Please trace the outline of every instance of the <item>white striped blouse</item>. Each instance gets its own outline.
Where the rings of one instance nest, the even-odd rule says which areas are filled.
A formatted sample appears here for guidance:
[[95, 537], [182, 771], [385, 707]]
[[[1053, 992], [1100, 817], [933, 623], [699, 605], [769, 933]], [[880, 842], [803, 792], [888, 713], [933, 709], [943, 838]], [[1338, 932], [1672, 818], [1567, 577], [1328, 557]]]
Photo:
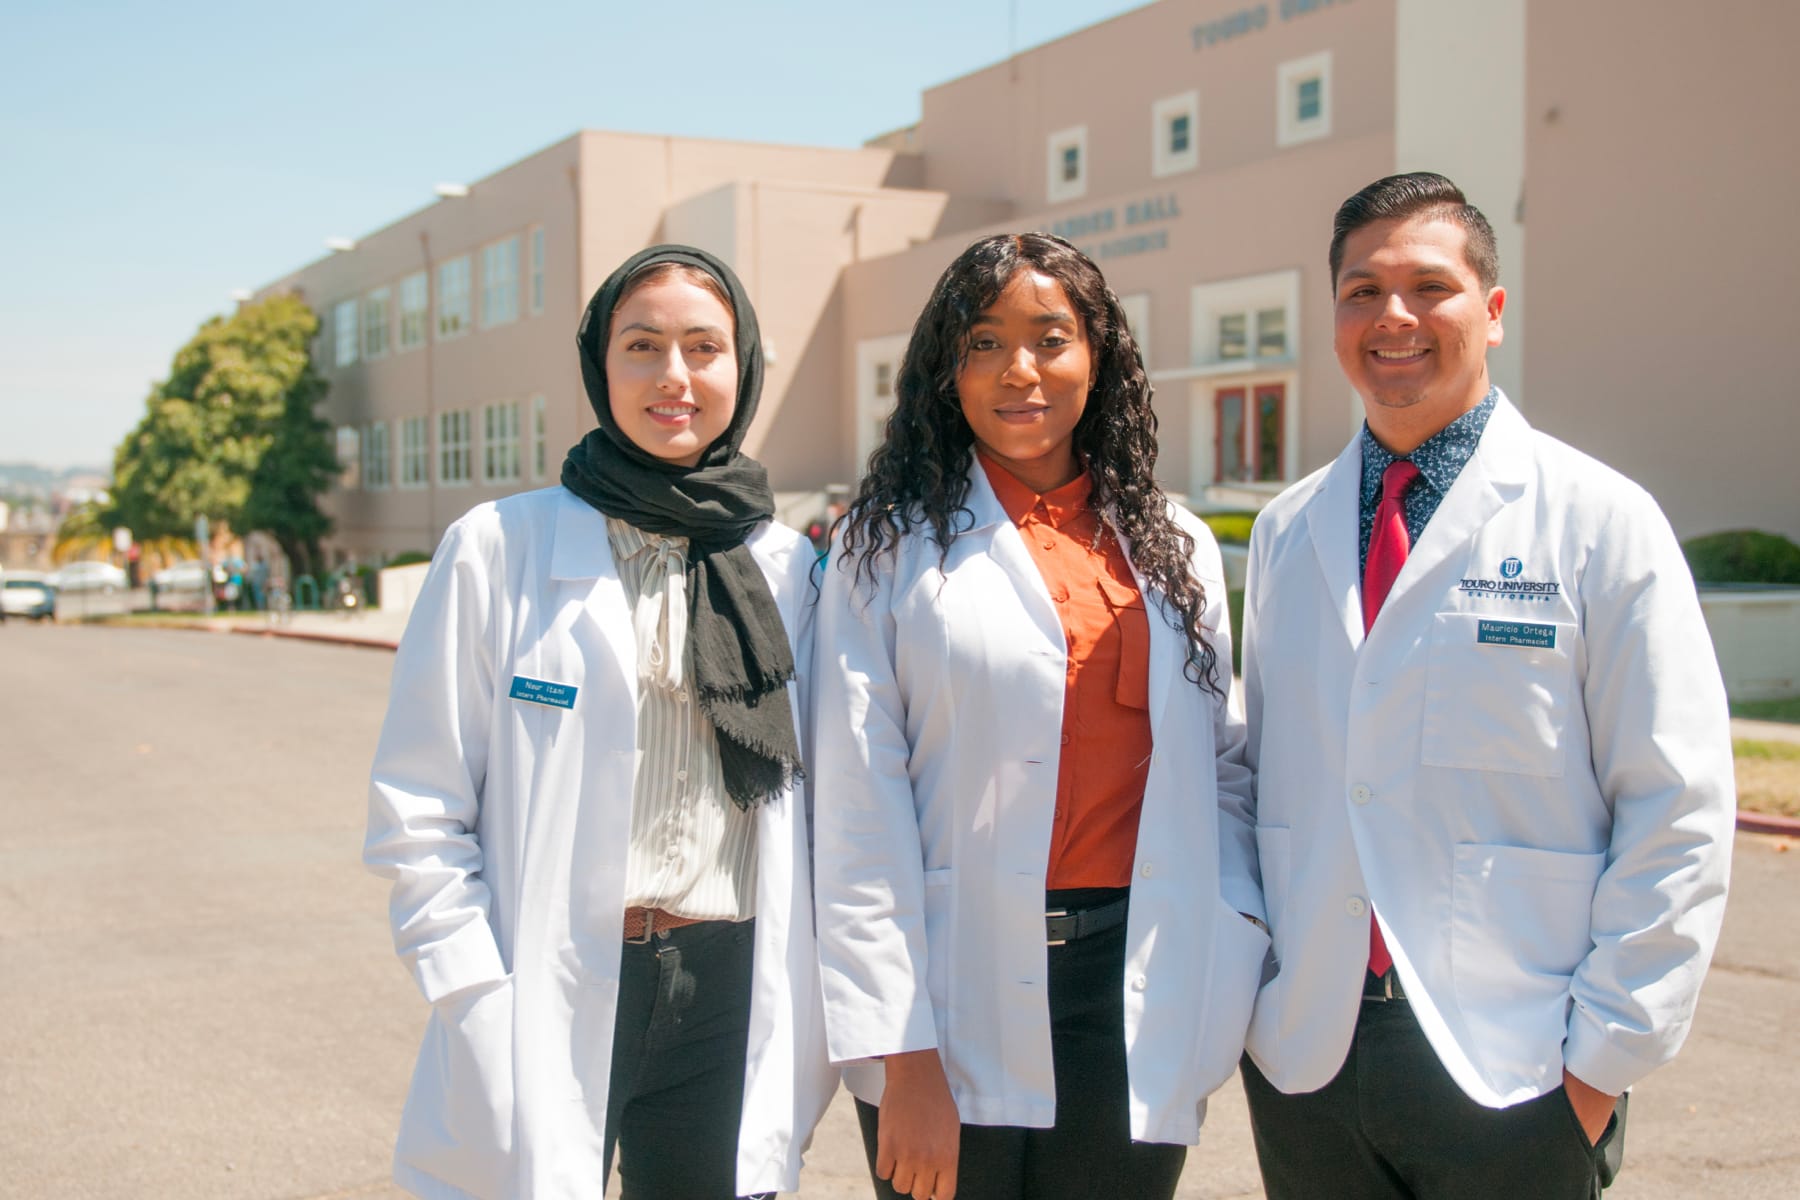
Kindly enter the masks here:
[[741, 811], [726, 794], [713, 726], [699, 708], [691, 687], [685, 574], [686, 538], [660, 538], [609, 516], [608, 535], [633, 618], [638, 657], [637, 749], [626, 879], [626, 906], [662, 909], [688, 918], [738, 921], [753, 918], [757, 868], [754, 812]]

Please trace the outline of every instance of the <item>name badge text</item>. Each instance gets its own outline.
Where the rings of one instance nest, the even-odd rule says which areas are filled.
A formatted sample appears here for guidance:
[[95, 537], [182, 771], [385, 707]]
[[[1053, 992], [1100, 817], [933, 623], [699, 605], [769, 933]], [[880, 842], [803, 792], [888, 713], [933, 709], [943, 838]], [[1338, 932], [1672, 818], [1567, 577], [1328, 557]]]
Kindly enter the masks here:
[[578, 690], [576, 686], [518, 676], [514, 676], [511, 683], [510, 698], [517, 700], [565, 709], [572, 709]]
[[1478, 643], [1534, 648], [1554, 649], [1556, 642], [1556, 627], [1552, 624], [1487, 620], [1479, 620], [1478, 625]]

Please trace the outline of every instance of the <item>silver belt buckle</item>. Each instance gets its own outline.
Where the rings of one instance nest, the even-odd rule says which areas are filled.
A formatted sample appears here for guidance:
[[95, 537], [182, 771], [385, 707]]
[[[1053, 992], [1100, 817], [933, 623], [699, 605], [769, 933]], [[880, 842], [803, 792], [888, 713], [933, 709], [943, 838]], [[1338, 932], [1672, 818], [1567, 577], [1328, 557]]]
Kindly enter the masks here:
[[[1052, 910], [1044, 912], [1046, 919], [1068, 917], [1070, 914], [1068, 910]], [[1057, 939], [1051, 940], [1047, 939], [1046, 946], [1058, 946], [1066, 944], [1067, 939]]]

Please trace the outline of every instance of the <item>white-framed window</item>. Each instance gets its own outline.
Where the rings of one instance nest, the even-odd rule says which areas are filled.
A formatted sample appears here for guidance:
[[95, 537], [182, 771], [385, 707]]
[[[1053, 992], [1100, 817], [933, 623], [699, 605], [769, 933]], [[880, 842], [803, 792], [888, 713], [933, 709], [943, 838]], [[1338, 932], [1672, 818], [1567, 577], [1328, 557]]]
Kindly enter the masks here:
[[401, 424], [401, 436], [399, 486], [404, 489], [426, 487], [429, 481], [429, 455], [428, 422], [425, 416], [405, 417]]
[[437, 294], [437, 335], [439, 339], [453, 338], [467, 332], [471, 324], [471, 264], [468, 254], [443, 262], [438, 269]]
[[528, 232], [529, 258], [529, 311], [533, 316], [543, 312], [545, 298], [545, 234], [542, 227], [535, 227]]
[[547, 398], [541, 394], [531, 396], [531, 478], [539, 482], [546, 478], [548, 465], [547, 458]]
[[1047, 142], [1047, 200], [1054, 204], [1079, 198], [1087, 192], [1087, 131], [1085, 126], [1076, 126], [1051, 134]]
[[1150, 293], [1136, 293], [1119, 297], [1119, 303], [1125, 314], [1128, 327], [1137, 346], [1146, 372], [1150, 369], [1151, 358], [1150, 343]]
[[483, 329], [516, 321], [519, 314], [519, 237], [512, 236], [484, 247], [482, 253], [481, 311]]
[[377, 421], [368, 425], [363, 444], [363, 476], [365, 490], [384, 490], [390, 485], [390, 464], [391, 462], [387, 422]]
[[856, 465], [859, 475], [866, 470], [869, 457], [882, 442], [888, 421], [897, 401], [897, 381], [900, 361], [908, 340], [907, 334], [860, 341], [857, 347], [857, 402], [855, 432]]
[[1198, 127], [1199, 103], [1197, 91], [1190, 91], [1157, 101], [1152, 107], [1152, 175], [1160, 178], [1195, 169], [1198, 164]]
[[428, 283], [426, 272], [420, 271], [402, 278], [399, 288], [399, 317], [398, 348], [403, 351], [415, 348], [424, 343], [427, 329]]
[[1331, 107], [1331, 85], [1332, 55], [1330, 51], [1321, 52], [1283, 63], [1278, 67], [1277, 98], [1277, 145], [1286, 147], [1329, 136], [1332, 128]]
[[390, 288], [382, 287], [368, 293], [363, 302], [363, 354], [366, 359], [376, 359], [386, 356], [389, 346]]
[[472, 453], [471, 448], [471, 414], [468, 409], [446, 411], [439, 414], [438, 446], [439, 460], [438, 483], [447, 486], [468, 484], [471, 480]]
[[335, 338], [335, 365], [342, 367], [356, 362], [358, 355], [358, 301], [353, 298], [336, 303], [332, 321]]
[[1200, 285], [1192, 289], [1191, 365], [1227, 372], [1275, 363], [1288, 363], [1297, 359], [1299, 272], [1290, 270]]
[[483, 482], [491, 484], [519, 481], [521, 475], [520, 436], [520, 405], [516, 400], [483, 405]]
[[360, 470], [361, 462], [361, 438], [359, 430], [353, 426], [341, 426], [336, 429], [336, 454], [340, 471], [340, 486], [346, 489], [355, 489], [361, 486]]

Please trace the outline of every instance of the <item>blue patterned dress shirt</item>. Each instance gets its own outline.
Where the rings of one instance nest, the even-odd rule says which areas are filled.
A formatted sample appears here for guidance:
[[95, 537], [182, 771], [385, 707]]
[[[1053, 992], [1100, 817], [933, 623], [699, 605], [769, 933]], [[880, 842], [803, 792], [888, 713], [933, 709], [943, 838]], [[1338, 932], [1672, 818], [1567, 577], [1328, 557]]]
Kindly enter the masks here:
[[[1466, 464], [1472, 458], [1498, 399], [1498, 391], [1491, 386], [1483, 400], [1405, 456], [1422, 472], [1406, 493], [1403, 501], [1409, 544], [1416, 544], [1426, 525]], [[1380, 502], [1382, 478], [1387, 467], [1401, 457], [1391, 453], [1378, 442], [1365, 422], [1361, 433], [1362, 467], [1360, 499], [1360, 568], [1365, 570], [1375, 517]]]

